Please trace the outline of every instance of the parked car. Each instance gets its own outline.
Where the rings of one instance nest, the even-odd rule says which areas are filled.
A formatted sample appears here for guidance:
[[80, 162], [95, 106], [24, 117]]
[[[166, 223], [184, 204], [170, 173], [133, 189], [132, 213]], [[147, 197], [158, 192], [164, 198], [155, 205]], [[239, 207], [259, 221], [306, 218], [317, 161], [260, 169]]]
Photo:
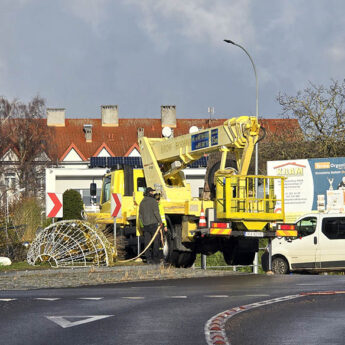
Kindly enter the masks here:
[[[296, 225], [298, 233], [298, 237], [294, 239], [277, 238], [272, 241], [272, 271], [277, 274], [285, 274], [294, 271], [310, 271], [314, 272], [331, 271], [345, 271], [345, 214], [339, 213], [311, 213], [305, 215], [297, 220]], [[268, 250], [262, 256], [262, 267], [264, 271], [268, 271]]]

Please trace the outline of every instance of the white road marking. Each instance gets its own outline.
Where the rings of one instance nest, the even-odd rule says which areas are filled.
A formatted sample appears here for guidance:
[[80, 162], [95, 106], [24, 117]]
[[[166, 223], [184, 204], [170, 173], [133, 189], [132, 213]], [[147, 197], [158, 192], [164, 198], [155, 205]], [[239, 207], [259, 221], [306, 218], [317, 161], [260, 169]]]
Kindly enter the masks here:
[[2, 298], [4, 299], [0, 299], [0, 301], [8, 302], [11, 301], [18, 300], [16, 298], [10, 299], [12, 298]]
[[[46, 316], [46, 318], [52, 321], [63, 328], [67, 328], [72, 327], [91, 322], [110, 317], [115, 315], [85, 315], [81, 316]], [[76, 321], [70, 321], [67, 319], [80, 319]]]
[[[331, 281], [324, 281], [326, 282], [312, 283], [303, 283], [295, 284], [298, 286], [324, 286], [333, 285], [333, 282]], [[341, 279], [343, 280], [337, 280], [337, 283], [344, 283], [345, 281], [345, 280]]]
[[83, 298], [79, 298], [77, 299], [86, 300], [100, 300], [104, 298], [102, 297], [81, 297]]
[[226, 295], [205, 295], [205, 297], [212, 298], [226, 298], [230, 296]]
[[60, 300], [60, 298], [35, 298], [33, 299], [37, 300], [52, 301]]
[[136, 300], [143, 299], [145, 298], [140, 296], [137, 296], [133, 297], [121, 297], [124, 299], [131, 299]]
[[170, 296], [170, 298], [177, 299], [184, 299], [188, 297], [186, 296]]

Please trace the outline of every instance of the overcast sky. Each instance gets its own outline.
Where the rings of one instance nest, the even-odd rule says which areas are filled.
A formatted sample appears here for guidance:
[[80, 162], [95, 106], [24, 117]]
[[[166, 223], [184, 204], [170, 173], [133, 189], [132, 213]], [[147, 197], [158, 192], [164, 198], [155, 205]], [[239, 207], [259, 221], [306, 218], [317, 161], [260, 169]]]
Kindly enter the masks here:
[[45, 99], [48, 107], [64, 107], [68, 118], [100, 117], [100, 104], [118, 104], [120, 117], [160, 117], [160, 105], [176, 105], [178, 118], [208, 117], [208, 107], [213, 106], [215, 110], [214, 117], [255, 115], [255, 79], [250, 60], [240, 48], [224, 43], [223, 38], [229, 38], [245, 47], [254, 59], [259, 79], [259, 115], [266, 118], [279, 117], [281, 110], [276, 98], [279, 92], [293, 95], [307, 86], [308, 82], [329, 85], [331, 78], [342, 80], [345, 76], [345, 0], [251, 0], [0, 0], [0, 94], [10, 99], [17, 98], [25, 102], [38, 94]]

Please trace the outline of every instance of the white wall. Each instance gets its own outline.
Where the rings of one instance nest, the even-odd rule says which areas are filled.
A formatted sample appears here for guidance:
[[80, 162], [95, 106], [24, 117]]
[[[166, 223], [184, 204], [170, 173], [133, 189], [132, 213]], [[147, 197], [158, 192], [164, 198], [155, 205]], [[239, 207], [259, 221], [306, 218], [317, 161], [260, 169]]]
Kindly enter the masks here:
[[[98, 168], [88, 169], [83, 166], [78, 167], [72, 167], [50, 168], [45, 168], [46, 174], [46, 192], [63, 193], [69, 189], [79, 190], [83, 196], [88, 195], [90, 184], [94, 181], [97, 186], [97, 196], [100, 197], [100, 192], [102, 184], [102, 179], [107, 170], [106, 168]], [[204, 188], [204, 179], [206, 168], [189, 168], [183, 170], [186, 177], [186, 181], [190, 184], [191, 188], [192, 197], [199, 197], [199, 188]]]
[[204, 188], [204, 181], [206, 170], [206, 168], [188, 168], [183, 170], [184, 173], [186, 178], [187, 183], [189, 183], [191, 187], [192, 198], [193, 197], [199, 197], [199, 188]]
[[65, 168], [46, 168], [46, 193], [50, 192], [59, 193], [64, 193], [66, 190], [71, 189], [81, 191], [82, 197], [90, 194], [89, 193], [90, 183], [95, 182], [97, 186], [97, 193], [98, 199], [100, 196], [100, 192], [102, 184], [102, 179], [107, 170], [108, 169], [102, 168], [87, 169], [83, 168]]

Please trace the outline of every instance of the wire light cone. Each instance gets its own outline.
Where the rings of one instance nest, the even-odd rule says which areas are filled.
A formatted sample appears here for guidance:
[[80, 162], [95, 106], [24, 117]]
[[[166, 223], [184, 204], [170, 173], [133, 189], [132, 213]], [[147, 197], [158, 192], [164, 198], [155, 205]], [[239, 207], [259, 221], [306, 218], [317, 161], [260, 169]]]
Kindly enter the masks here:
[[51, 266], [58, 267], [63, 267], [108, 266], [113, 263], [113, 257], [114, 249], [101, 231], [87, 222], [78, 220], [69, 220], [55, 223], [42, 230], [36, 237], [32, 243], [27, 255], [27, 262], [32, 265], [37, 265], [43, 262], [48, 262]]

